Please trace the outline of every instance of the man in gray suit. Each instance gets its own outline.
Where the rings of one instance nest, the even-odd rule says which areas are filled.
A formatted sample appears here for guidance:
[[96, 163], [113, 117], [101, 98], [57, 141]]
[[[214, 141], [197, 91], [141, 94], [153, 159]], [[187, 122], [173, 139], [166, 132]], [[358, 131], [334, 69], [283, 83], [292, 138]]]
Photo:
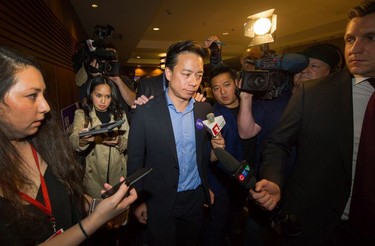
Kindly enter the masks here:
[[[145, 201], [141, 206], [140, 213], [136, 214], [141, 222], [147, 223], [147, 234], [150, 245], [196, 245], [200, 236], [203, 219], [204, 204], [210, 205], [210, 198], [207, 183], [207, 167], [209, 160], [213, 158], [208, 134], [203, 127], [202, 121], [206, 119], [206, 115], [211, 111], [211, 106], [207, 103], [195, 101], [192, 97], [198, 89], [203, 75], [203, 60], [208, 51], [195, 41], [181, 41], [170, 46], [167, 53], [165, 75], [170, 84], [163, 93], [151, 100], [147, 104], [139, 106], [135, 109], [129, 135], [128, 162], [128, 173], [130, 174], [142, 167], [150, 167], [154, 170], [140, 182], [135, 185], [136, 191]], [[220, 136], [210, 141], [213, 147], [224, 147], [224, 140]]]
[[[284, 210], [293, 214], [301, 221], [301, 236], [286, 241], [286, 245], [361, 245], [365, 243], [375, 242], [375, 227], [373, 223], [375, 219], [375, 207], [366, 212], [362, 219], [361, 229], [351, 220], [350, 200], [353, 180], [357, 159], [358, 144], [360, 140], [361, 128], [367, 104], [374, 90], [366, 79], [375, 77], [375, 1], [367, 1], [350, 11], [345, 36], [345, 58], [349, 70], [332, 74], [321, 80], [308, 81], [301, 86], [291, 98], [289, 103], [283, 114], [278, 126], [267, 140], [263, 153], [263, 161], [261, 167], [261, 175], [263, 179], [256, 184], [255, 191], [249, 191], [258, 204], [271, 211], [281, 201], [280, 205]], [[289, 153], [293, 144], [297, 144], [297, 162], [288, 179], [284, 180], [283, 171]], [[369, 190], [362, 198], [366, 200], [374, 192]]]

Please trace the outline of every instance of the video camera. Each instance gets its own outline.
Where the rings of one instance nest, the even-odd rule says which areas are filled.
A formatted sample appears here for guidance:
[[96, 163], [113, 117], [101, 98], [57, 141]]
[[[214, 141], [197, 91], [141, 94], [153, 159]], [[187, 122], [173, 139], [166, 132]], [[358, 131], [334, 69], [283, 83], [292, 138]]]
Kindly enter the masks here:
[[[77, 51], [72, 57], [73, 63], [73, 69], [76, 74], [83, 66], [87, 72], [94, 73], [100, 73], [106, 76], [115, 76], [120, 75], [121, 65], [118, 61], [118, 57], [117, 53], [114, 49], [110, 49], [110, 47], [106, 47], [105, 39], [111, 37], [114, 31], [113, 27], [109, 25], [105, 26], [97, 25], [94, 28], [94, 32], [93, 39], [89, 39], [85, 41], [78, 44]], [[90, 62], [94, 59], [99, 63], [97, 68], [90, 66]]]
[[256, 70], [248, 72], [242, 71], [242, 83], [241, 90], [247, 92], [252, 93], [255, 97], [263, 99], [272, 99], [280, 96], [282, 92], [286, 90], [290, 85], [289, 80], [291, 79], [291, 75], [300, 72], [309, 65], [309, 59], [303, 55], [299, 54], [285, 54], [281, 56], [277, 56], [274, 51], [266, 50], [263, 57], [255, 61], [255, 66]]

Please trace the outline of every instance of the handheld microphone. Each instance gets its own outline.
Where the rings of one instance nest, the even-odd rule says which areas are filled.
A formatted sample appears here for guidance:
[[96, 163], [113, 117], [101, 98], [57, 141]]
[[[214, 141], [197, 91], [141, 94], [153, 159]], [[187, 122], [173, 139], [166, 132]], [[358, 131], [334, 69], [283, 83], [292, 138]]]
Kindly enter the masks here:
[[207, 113], [207, 120], [204, 120], [203, 123], [204, 126], [207, 131], [214, 137], [219, 134], [220, 131], [222, 130], [226, 123], [223, 116], [222, 115], [215, 117], [213, 113], [209, 113], [208, 115]]
[[[235, 159], [230, 153], [221, 148], [215, 148], [214, 152], [216, 156], [219, 161], [218, 167], [235, 178], [244, 188], [254, 190], [256, 182], [255, 173], [254, 169], [250, 167], [246, 161], [240, 162]], [[280, 234], [284, 236], [291, 237], [297, 237], [300, 233], [300, 223], [294, 215], [285, 212], [280, 209], [277, 205], [272, 211], [271, 220], [271, 226]]]
[[219, 160], [218, 167], [227, 173], [228, 173], [241, 184], [244, 188], [249, 189], [254, 189], [255, 187], [256, 182], [255, 175], [255, 170], [251, 167], [249, 165], [246, 161], [240, 162], [236, 160], [233, 156], [223, 149], [221, 148], [216, 148], [215, 147], [214, 152], [218, 160]]

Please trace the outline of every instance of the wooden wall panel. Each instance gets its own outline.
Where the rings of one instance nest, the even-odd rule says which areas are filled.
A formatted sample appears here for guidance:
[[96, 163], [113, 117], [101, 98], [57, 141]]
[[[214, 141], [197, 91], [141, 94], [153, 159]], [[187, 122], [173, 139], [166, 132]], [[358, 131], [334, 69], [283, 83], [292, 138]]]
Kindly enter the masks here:
[[[78, 88], [75, 84], [71, 58], [75, 51], [77, 41], [67, 29], [64, 24], [59, 20], [46, 2], [42, 0], [24, 0], [12, 1], [0, 0], [0, 45], [5, 45], [19, 50], [36, 57], [42, 66], [43, 72], [47, 86], [48, 96], [59, 109], [63, 108], [77, 101], [78, 97]], [[66, 9], [71, 9], [69, 15], [76, 17], [76, 14], [71, 6], [69, 1], [63, 0], [55, 0], [60, 2], [60, 6], [64, 6], [64, 10], [54, 9], [54, 11], [58, 11], [66, 15]], [[82, 23], [73, 23], [80, 27]], [[76, 20], [79, 18], [71, 18]]]

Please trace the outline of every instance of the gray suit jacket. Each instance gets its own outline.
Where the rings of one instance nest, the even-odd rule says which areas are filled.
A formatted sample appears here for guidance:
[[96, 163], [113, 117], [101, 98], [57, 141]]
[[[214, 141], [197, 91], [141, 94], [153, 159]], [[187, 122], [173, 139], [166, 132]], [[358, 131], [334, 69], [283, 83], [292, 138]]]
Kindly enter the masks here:
[[[348, 70], [330, 75], [324, 79], [305, 82], [291, 98], [289, 103], [283, 114], [278, 126], [267, 140], [263, 154], [263, 162], [261, 168], [261, 176], [277, 183], [283, 188], [282, 197], [282, 206], [284, 210], [295, 214], [301, 222], [302, 232], [300, 239], [304, 242], [314, 242], [318, 243], [326, 237], [335, 224], [341, 217], [350, 193], [352, 165], [353, 140], [352, 77]], [[287, 156], [294, 144], [297, 144], [297, 158], [296, 165], [288, 180], [283, 181], [283, 166], [286, 165]]]

